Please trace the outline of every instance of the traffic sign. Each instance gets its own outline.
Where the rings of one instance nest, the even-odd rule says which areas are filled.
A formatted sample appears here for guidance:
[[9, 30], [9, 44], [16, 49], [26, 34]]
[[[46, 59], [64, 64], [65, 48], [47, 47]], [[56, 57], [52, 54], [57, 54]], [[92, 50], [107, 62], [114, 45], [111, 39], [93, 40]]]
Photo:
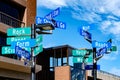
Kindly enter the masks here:
[[85, 63], [93, 63], [93, 57], [91, 55], [90, 57], [85, 59]]
[[13, 49], [9, 46], [6, 46], [2, 47], [2, 54], [14, 54], [15, 53], [15, 49]]
[[38, 17], [36, 17], [36, 24], [40, 24], [49, 23], [53, 24], [52, 21], [46, 18]]
[[27, 59], [31, 59], [30, 58], [31, 55], [29, 51], [25, 51], [27, 50], [20, 48], [22, 47], [16, 46], [15, 49], [15, 55], [16, 53], [18, 57], [22, 58], [23, 57]]
[[42, 41], [43, 40], [42, 35], [41, 35], [37, 37], [36, 40], [36, 45], [40, 44]]
[[59, 21], [55, 21], [55, 23], [52, 22], [52, 21], [45, 18], [40, 17], [36, 17], [36, 24], [42, 24], [47, 23], [51, 23], [54, 27], [62, 29], [66, 29], [66, 23], [64, 22]]
[[[2, 49], [2, 54], [15, 54], [15, 48], [11, 48], [11, 46], [3, 46]], [[26, 49], [24, 50], [31, 51], [31, 49], [29, 48], [24, 48]]]
[[8, 28], [7, 31], [7, 35], [10, 36], [20, 36], [27, 35], [31, 35], [31, 28], [30, 27], [27, 27], [23, 28]]
[[25, 37], [21, 36], [23, 37], [19, 36], [21, 37], [8, 37], [7, 39], [7, 43], [9, 46], [12, 42], [17, 41], [26, 40], [32, 38], [29, 36], [23, 36]]
[[56, 28], [65, 29], [66, 29], [66, 23], [65, 22], [57, 21], [57, 26], [55, 26]]
[[117, 47], [116, 46], [112, 46], [111, 49], [111, 51], [117, 51]]
[[17, 41], [12, 43], [11, 46], [12, 48], [16, 48], [14, 47], [17, 46], [24, 48], [27, 48], [34, 47], [36, 43], [35, 39], [26, 39], [28, 40]]
[[[93, 69], [93, 65], [86, 65], [85, 68], [85, 70], [92, 70]], [[100, 65], [97, 65], [96, 68], [98, 70], [100, 70]]]
[[39, 46], [34, 49], [34, 56], [38, 55], [39, 53], [43, 51], [43, 45], [41, 45]]
[[102, 55], [106, 53], [107, 53], [107, 49], [108, 48], [104, 47], [102, 48], [101, 48], [98, 50], [96, 56], [97, 54], [97, 57]]
[[90, 40], [91, 42], [91, 35], [88, 31], [81, 29], [80, 30], [80, 35], [83, 36], [85, 37], [83, 38]]
[[92, 47], [98, 47], [96, 48], [102, 47], [111, 48], [111, 43], [109, 42], [104, 42], [92, 41]]
[[[85, 58], [81, 57], [73, 57], [73, 63], [83, 63], [83, 59]], [[93, 63], [93, 58], [89, 57], [90, 58], [86, 58], [84, 62], [85, 63]]]
[[54, 10], [45, 16], [45, 18], [50, 19], [50, 20], [58, 15], [59, 15], [60, 12], [60, 8], [58, 6], [58, 8]]
[[72, 55], [75, 56], [84, 56], [87, 52], [87, 50], [72, 50]]
[[73, 63], [82, 63], [83, 61], [83, 57], [73, 57]]

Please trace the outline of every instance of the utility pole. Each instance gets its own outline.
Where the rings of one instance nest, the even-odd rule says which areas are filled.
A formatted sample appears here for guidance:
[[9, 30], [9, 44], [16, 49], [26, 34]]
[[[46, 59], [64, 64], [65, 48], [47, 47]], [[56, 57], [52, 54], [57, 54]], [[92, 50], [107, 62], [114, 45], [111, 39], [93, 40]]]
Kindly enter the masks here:
[[97, 80], [97, 61], [95, 61], [96, 55], [96, 48], [93, 48], [93, 76], [94, 80]]

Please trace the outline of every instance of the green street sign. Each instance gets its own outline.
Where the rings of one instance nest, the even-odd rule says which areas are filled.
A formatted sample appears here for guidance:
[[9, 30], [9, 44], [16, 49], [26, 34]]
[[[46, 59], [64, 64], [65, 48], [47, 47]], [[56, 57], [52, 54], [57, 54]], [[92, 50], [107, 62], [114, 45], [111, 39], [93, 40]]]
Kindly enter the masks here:
[[39, 46], [34, 49], [34, 56], [38, 55], [39, 53], [43, 51], [43, 45], [41, 45]]
[[23, 28], [8, 28], [7, 31], [7, 36], [20, 36], [27, 35], [31, 35], [31, 28], [29, 27], [25, 27]]
[[93, 57], [88, 57], [90, 58], [86, 58], [85, 63], [93, 63]]
[[[83, 63], [83, 57], [73, 57], [73, 63]], [[93, 58], [89, 57], [90, 58], [86, 58], [84, 62], [85, 63], [93, 63]]]
[[6, 46], [2, 47], [2, 54], [14, 54], [15, 53], [15, 49], [13, 49], [9, 46]]
[[112, 46], [111, 50], [113, 51], [117, 51], [117, 47], [116, 46]]
[[83, 57], [73, 57], [73, 63], [82, 63], [83, 61]]
[[9, 45], [13, 42], [15, 42], [23, 40], [30, 39], [32, 37], [28, 36], [24, 36], [26, 37], [8, 37], [7, 40], [7, 45]]
[[72, 50], [72, 55], [75, 56], [84, 56], [87, 52], [87, 50]]
[[36, 40], [36, 45], [40, 44], [42, 41], [43, 40], [42, 35], [41, 35], [37, 37]]
[[[15, 49], [11, 48], [11, 46], [5, 46], [3, 47], [2, 48], [2, 54], [15, 54]], [[25, 50], [30, 51], [31, 51], [31, 48], [25, 48]]]

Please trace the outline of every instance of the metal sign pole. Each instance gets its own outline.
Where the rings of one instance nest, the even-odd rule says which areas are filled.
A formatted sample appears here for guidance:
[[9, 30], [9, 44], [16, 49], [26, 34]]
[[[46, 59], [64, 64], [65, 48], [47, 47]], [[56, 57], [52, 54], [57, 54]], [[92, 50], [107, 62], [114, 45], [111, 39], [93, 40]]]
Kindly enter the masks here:
[[96, 48], [93, 48], [93, 76], [94, 80], [97, 80], [97, 66], [96, 68], [97, 64], [97, 61], [95, 61], [96, 55]]
[[[34, 47], [32, 47], [31, 50], [31, 59], [32, 63], [31, 68], [31, 80], [35, 80], [36, 78], [35, 71], [35, 67], [36, 63], [35, 62], [34, 51]], [[35, 24], [32, 24], [31, 32], [32, 34], [31, 33], [31, 37], [33, 40], [36, 36], [35, 28]]]

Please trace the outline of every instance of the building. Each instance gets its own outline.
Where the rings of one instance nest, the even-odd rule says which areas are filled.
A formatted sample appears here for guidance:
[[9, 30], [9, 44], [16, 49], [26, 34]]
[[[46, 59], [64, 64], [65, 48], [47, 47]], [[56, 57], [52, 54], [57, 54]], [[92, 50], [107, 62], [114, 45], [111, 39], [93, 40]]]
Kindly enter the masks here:
[[[16, 28], [25, 27], [29, 27], [35, 22], [36, 10], [36, 0], [0, 0], [0, 80], [30, 80], [31, 70], [30, 66], [25, 66], [23, 61], [17, 60], [17, 56], [13, 54], [10, 54], [6, 55], [2, 54], [2, 47], [5, 46], [11, 46], [6, 44], [7, 33], [7, 29], [10, 28]], [[41, 66], [39, 65], [37, 65], [36, 72], [40, 71], [41, 70]], [[11, 49], [7, 49], [10, 51], [11, 51]]]
[[[72, 60], [72, 50], [77, 48], [72, 47], [68, 45], [63, 45], [61, 46], [52, 47], [48, 48], [45, 48], [42, 53], [38, 54], [37, 59], [36, 58], [37, 64], [38, 64], [42, 66], [42, 70], [37, 73], [37, 77], [36, 77], [37, 79], [35, 80], [82, 80], [84, 79], [89, 80], [93, 80], [92, 71], [87, 69], [86, 74], [84, 69], [82, 69], [82, 63], [74, 63], [73, 65]], [[101, 70], [97, 72], [97, 80], [120, 80], [120, 76], [119, 76], [103, 71], [102, 72]], [[86, 75], [86, 76], [84, 75], [85, 73]]]

